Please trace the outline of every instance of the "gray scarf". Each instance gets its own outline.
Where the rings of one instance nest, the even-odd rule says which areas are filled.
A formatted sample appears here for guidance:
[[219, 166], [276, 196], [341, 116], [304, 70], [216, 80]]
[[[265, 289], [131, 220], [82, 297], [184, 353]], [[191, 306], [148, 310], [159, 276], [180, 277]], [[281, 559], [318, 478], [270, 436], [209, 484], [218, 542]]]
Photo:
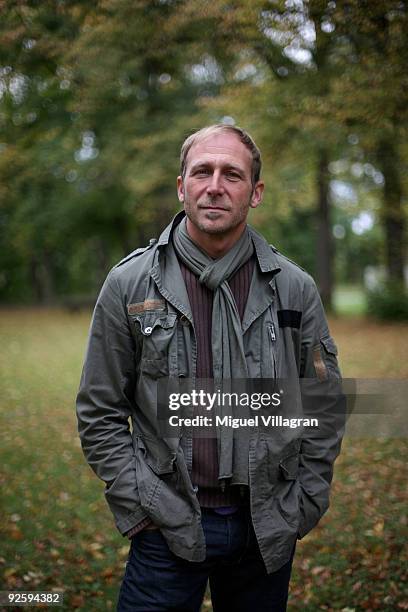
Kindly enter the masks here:
[[[186, 219], [185, 216], [173, 232], [173, 244], [177, 255], [186, 266], [199, 278], [199, 282], [204, 284], [214, 292], [212, 316], [212, 350], [214, 383], [223, 392], [230, 390], [228, 380], [235, 378], [247, 379], [248, 373], [244, 348], [241, 321], [233, 295], [227, 281], [252, 255], [254, 251], [253, 243], [248, 226], [240, 238], [228, 252], [221, 258], [214, 260], [192, 241], [186, 230]], [[235, 429], [225, 426], [218, 426], [217, 431], [219, 458], [219, 479], [231, 479], [231, 484], [248, 484], [249, 429], [244, 427]], [[223, 406], [217, 412], [220, 416], [233, 415], [233, 410], [228, 406]]]

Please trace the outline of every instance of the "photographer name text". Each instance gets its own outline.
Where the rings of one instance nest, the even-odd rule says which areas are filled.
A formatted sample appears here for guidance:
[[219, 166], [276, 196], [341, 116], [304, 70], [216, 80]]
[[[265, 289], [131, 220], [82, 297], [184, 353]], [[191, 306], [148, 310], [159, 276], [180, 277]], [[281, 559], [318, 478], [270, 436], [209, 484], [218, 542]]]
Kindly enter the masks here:
[[213, 426], [234, 428], [247, 427], [258, 427], [261, 425], [265, 427], [283, 427], [292, 429], [300, 427], [318, 427], [318, 419], [314, 418], [286, 418], [279, 415], [257, 415], [247, 418], [237, 418], [229, 415], [225, 416], [216, 416], [215, 418], [201, 415], [190, 417], [181, 417], [177, 415], [172, 415], [168, 420], [170, 426], [175, 427], [213, 427]]

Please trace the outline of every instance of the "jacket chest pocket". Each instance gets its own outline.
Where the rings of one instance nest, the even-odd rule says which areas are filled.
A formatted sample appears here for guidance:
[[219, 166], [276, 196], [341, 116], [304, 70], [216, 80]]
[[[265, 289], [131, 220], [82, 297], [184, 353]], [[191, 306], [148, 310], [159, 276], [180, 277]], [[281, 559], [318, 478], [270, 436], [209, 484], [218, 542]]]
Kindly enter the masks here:
[[140, 371], [144, 374], [156, 378], [171, 376], [177, 372], [177, 314], [173, 313], [169, 314], [154, 312], [149, 312], [135, 316], [135, 323], [142, 346], [140, 360]]

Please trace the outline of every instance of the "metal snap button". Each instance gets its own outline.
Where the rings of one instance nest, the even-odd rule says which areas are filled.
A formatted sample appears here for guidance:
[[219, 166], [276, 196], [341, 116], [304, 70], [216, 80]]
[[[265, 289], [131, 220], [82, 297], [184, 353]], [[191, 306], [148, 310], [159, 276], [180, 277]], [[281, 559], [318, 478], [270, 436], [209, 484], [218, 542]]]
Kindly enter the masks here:
[[144, 331], [145, 331], [145, 334], [150, 335], [152, 332], [152, 327], [148, 326], [150, 327], [146, 327]]
[[182, 315], [180, 318], [180, 323], [185, 326], [188, 326], [190, 323], [188, 319], [185, 315]]

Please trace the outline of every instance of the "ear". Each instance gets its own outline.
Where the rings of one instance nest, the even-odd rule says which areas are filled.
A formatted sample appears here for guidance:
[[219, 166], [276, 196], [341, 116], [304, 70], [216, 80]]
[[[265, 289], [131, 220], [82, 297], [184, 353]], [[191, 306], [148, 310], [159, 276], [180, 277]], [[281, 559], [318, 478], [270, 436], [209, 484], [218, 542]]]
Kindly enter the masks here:
[[261, 204], [265, 185], [264, 185], [263, 181], [258, 181], [255, 185], [251, 198], [250, 205], [251, 208], [255, 208], [259, 206]]
[[179, 201], [182, 203], [184, 202], [184, 191], [183, 178], [180, 176], [178, 176], [177, 179], [177, 192]]

